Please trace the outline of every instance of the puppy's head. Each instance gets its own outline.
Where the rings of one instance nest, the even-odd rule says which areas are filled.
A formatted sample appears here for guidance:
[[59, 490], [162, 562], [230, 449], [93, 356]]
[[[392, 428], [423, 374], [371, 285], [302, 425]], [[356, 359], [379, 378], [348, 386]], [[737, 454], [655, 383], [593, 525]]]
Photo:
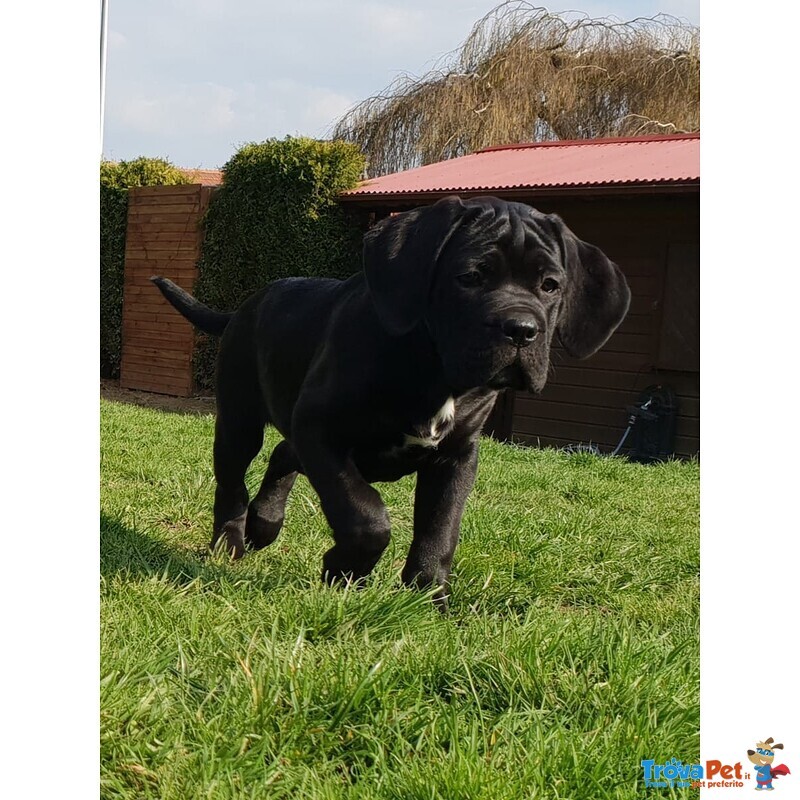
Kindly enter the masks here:
[[527, 205], [486, 197], [464, 200], [448, 196], [433, 205], [405, 212], [383, 220], [364, 236], [364, 271], [376, 311], [387, 331], [400, 336], [423, 324], [433, 337], [448, 379], [456, 391], [483, 386], [541, 391], [546, 381], [552, 337], [556, 333], [568, 353], [581, 359], [590, 356], [604, 344], [627, 313], [631, 295], [621, 270], [597, 248], [578, 239], [557, 216], [543, 214]]

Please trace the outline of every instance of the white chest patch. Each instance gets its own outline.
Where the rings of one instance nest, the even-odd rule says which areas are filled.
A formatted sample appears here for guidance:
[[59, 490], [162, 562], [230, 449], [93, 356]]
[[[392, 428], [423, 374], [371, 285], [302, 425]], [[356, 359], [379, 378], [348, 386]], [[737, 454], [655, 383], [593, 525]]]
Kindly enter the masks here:
[[434, 449], [451, 430], [455, 416], [455, 403], [452, 395], [427, 423], [415, 427], [413, 434], [404, 434], [404, 446], [420, 446]]

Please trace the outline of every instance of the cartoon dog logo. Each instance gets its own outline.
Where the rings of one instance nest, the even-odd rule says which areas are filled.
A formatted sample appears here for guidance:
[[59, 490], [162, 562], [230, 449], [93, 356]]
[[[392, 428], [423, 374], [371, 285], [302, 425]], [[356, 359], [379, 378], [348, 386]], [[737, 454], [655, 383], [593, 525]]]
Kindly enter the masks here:
[[784, 764], [772, 766], [775, 755], [775, 750], [783, 750], [785, 746], [781, 743], [773, 743], [775, 739], [771, 737], [762, 742], [757, 742], [756, 750], [747, 750], [748, 758], [755, 766], [757, 785], [756, 790], [773, 790], [772, 779], [790, 774], [789, 768]]

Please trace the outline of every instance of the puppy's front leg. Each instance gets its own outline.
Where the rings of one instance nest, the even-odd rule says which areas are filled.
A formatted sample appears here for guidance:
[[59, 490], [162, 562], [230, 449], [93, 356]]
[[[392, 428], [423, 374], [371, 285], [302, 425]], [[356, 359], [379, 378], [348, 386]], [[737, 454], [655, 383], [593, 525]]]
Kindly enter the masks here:
[[358, 580], [370, 574], [389, 542], [390, 528], [388, 513], [378, 492], [366, 482], [345, 450], [326, 439], [324, 429], [301, 423], [295, 427], [301, 432], [294, 435], [294, 447], [303, 465], [303, 470], [320, 498], [322, 509], [332, 530], [335, 545], [324, 555], [322, 578], [329, 584], [341, 579]]
[[439, 586], [435, 599], [442, 610], [447, 608], [448, 581], [454, 553], [458, 542], [464, 506], [475, 480], [478, 460], [478, 444], [472, 441], [467, 450], [459, 456], [426, 464], [418, 472], [414, 512], [414, 537], [402, 575], [404, 583], [421, 588]]

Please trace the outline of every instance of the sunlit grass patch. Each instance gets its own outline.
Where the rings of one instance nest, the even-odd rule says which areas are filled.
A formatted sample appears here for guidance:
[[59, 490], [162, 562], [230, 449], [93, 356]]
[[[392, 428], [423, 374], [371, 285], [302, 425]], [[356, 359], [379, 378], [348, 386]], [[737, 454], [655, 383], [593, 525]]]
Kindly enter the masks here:
[[[450, 616], [439, 615], [425, 596], [401, 588], [399, 574], [411, 537], [413, 478], [380, 486], [394, 523], [393, 540], [366, 589], [325, 589], [317, 578], [330, 538], [314, 492], [302, 476], [291, 494], [285, 529], [275, 544], [236, 563], [206, 555], [211, 523], [213, 417], [175, 414], [104, 402], [102, 408], [101, 566], [102, 570], [102, 795], [108, 798], [418, 798], [426, 800], [539, 797], [585, 799], [641, 797], [641, 759], [666, 757], [697, 758], [699, 748], [698, 537], [699, 467], [691, 462], [645, 466], [583, 454], [573, 456], [482, 441], [479, 478], [468, 505], [455, 562]], [[251, 490], [257, 488], [275, 432], [247, 477]]]

